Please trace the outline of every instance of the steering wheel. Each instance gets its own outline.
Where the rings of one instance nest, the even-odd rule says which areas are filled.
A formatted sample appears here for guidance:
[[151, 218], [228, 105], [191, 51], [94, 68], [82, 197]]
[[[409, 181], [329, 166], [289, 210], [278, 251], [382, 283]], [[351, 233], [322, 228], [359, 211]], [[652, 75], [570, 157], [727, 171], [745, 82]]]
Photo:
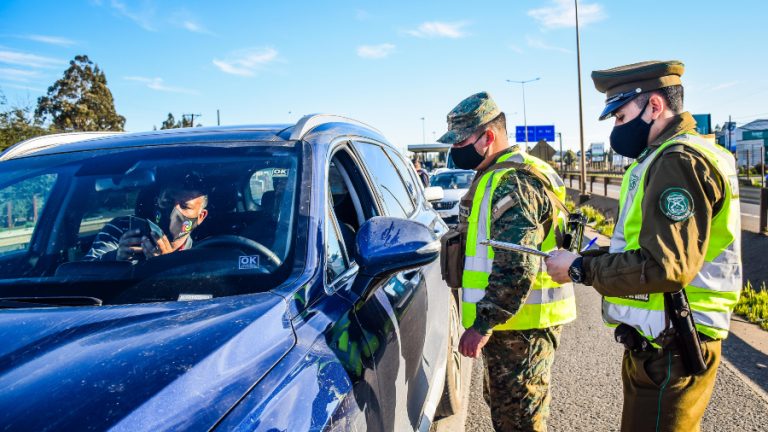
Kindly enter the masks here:
[[272, 264], [277, 268], [282, 265], [282, 260], [271, 250], [262, 244], [246, 237], [235, 235], [218, 235], [203, 240], [194, 244], [194, 247], [201, 248], [215, 248], [224, 247], [239, 248], [245, 252], [255, 252], [265, 257]]

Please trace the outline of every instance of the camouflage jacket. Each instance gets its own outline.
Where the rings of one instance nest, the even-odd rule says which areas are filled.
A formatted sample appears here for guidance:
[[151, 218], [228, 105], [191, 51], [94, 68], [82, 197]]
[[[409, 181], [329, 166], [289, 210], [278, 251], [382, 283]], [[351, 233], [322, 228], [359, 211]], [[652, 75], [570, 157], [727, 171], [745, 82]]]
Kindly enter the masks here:
[[[516, 243], [538, 249], [545, 238], [544, 224], [552, 217], [552, 207], [541, 182], [532, 175], [518, 171], [510, 171], [503, 175], [492, 197], [491, 205], [507, 197], [520, 204], [511, 207], [491, 224], [490, 238], [499, 241]], [[484, 298], [477, 303], [477, 315], [473, 328], [482, 334], [489, 334], [492, 328], [507, 321], [518, 312], [526, 300], [540, 267], [541, 258], [533, 255], [516, 253], [505, 251], [496, 251]], [[508, 150], [500, 153], [497, 158], [513, 150], [514, 146]], [[486, 173], [477, 172], [478, 178]]]

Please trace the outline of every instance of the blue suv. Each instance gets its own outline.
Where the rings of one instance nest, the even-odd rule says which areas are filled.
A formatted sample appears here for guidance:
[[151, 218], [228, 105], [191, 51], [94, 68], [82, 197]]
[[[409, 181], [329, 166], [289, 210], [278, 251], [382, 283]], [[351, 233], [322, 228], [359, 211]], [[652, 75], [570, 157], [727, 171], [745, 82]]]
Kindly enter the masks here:
[[[460, 406], [460, 363], [456, 348], [459, 332], [456, 297], [440, 278], [439, 239], [448, 229], [427, 201], [412, 166], [376, 130], [364, 124], [337, 116], [313, 115], [292, 125], [198, 128], [105, 136], [84, 140], [54, 136], [18, 144], [0, 155], [0, 423], [6, 430], [293, 430], [425, 430], [435, 418], [453, 414]], [[160, 213], [163, 190], [176, 179], [192, 177], [204, 195], [207, 218], [183, 223], [189, 239], [175, 252], [121, 259], [97, 249], [120, 240], [114, 230], [120, 220], [157, 242], [164, 234]], [[170, 205], [181, 215], [183, 202]]]

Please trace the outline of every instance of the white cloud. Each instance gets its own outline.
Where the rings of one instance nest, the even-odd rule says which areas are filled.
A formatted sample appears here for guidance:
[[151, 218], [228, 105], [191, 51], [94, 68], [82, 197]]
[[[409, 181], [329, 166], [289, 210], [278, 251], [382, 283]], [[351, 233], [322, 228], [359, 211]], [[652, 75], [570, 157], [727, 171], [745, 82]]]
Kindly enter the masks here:
[[182, 23], [182, 27], [191, 32], [195, 33], [211, 35], [213, 34], [212, 32], [193, 20], [186, 20]]
[[142, 3], [148, 6], [137, 12], [130, 10], [126, 4], [119, 0], [111, 0], [111, 7], [121, 15], [133, 21], [147, 31], [156, 31], [155, 27], [152, 23], [154, 16], [154, 10], [150, 3]]
[[4, 51], [0, 51], [0, 63], [10, 64], [18, 66], [22, 66], [34, 68], [50, 68], [59, 66], [67, 62], [52, 58], [40, 56], [33, 54], [11, 51]]
[[212, 63], [225, 73], [242, 76], [254, 76], [258, 70], [259, 70], [278, 59], [278, 51], [272, 48], [252, 48], [234, 52], [223, 60], [214, 59]]
[[[46, 91], [47, 90], [35, 87], [31, 87], [26, 85], [22, 85], [8, 84], [7, 83], [2, 86], [4, 87], [13, 88], [17, 89], [30, 91], [40, 93], [45, 93]], [[0, 79], [2, 79], [1, 75]]]
[[32, 34], [32, 35], [19, 36], [22, 38], [30, 40], [47, 44], [62, 46], [70, 46], [75, 44], [76, 42], [73, 40], [62, 37]]
[[197, 92], [193, 90], [177, 87], [169, 86], [165, 84], [163, 79], [158, 77], [153, 78], [137, 76], [129, 76], [124, 78], [127, 80], [137, 82], [144, 84], [150, 89], [159, 91], [164, 92], [179, 93], [188, 94], [197, 94]]
[[362, 45], [357, 48], [357, 53], [359, 57], [370, 59], [379, 59], [388, 57], [395, 49], [395, 45], [387, 43], [376, 45]]
[[527, 36], [526, 39], [528, 46], [532, 48], [545, 50], [556, 51], [569, 54], [573, 54], [573, 51], [560, 47], [550, 45], [540, 39], [536, 39], [529, 36]]
[[453, 39], [466, 37], [467, 33], [462, 29], [468, 24], [464, 22], [456, 22], [452, 23], [435, 21], [433, 22], [423, 22], [417, 29], [405, 31], [406, 33], [412, 36], [424, 38], [453, 38]]
[[0, 68], [0, 80], [5, 80], [25, 83], [29, 82], [34, 79], [38, 78], [41, 75], [36, 71], [23, 70], [10, 68]]
[[713, 91], [717, 91], [726, 89], [734, 86], [738, 84], [738, 81], [733, 81], [731, 82], [722, 83], [720, 84], [715, 86], [710, 90]]
[[[553, 6], [529, 10], [528, 15], [538, 21], [541, 26], [547, 29], [575, 27], [575, 6], [573, 1], [569, 0], [550, 0]], [[580, 2], [579, 7], [579, 26], [583, 27], [602, 20], [606, 18], [602, 5], [595, 3], [586, 3]]]

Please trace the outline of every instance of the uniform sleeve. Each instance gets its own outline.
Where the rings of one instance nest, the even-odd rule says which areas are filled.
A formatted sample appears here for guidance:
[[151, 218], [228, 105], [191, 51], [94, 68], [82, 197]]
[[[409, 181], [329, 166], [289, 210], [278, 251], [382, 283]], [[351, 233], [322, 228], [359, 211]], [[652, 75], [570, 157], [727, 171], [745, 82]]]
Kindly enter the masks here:
[[703, 157], [693, 151], [682, 148], [670, 150], [665, 153], [649, 168], [642, 205], [643, 220], [639, 235], [639, 249], [620, 253], [613, 253], [592, 257], [585, 257], [583, 263], [587, 282], [603, 295], [616, 296], [677, 291], [689, 284], [701, 268], [708, 245], [712, 217], [722, 204], [723, 192], [722, 179]]
[[[504, 175], [493, 195], [491, 204], [499, 207], [503, 213], [491, 224], [490, 236], [493, 240], [516, 243], [535, 248], [539, 247], [545, 236], [543, 224], [550, 217], [551, 207], [540, 180], [519, 172]], [[494, 252], [494, 260], [484, 298], [477, 303], [477, 315], [473, 327], [482, 334], [489, 334], [492, 328], [507, 321], [518, 312], [528, 295], [540, 266], [541, 258], [533, 255], [498, 250]]]
[[91, 248], [85, 256], [81, 260], [88, 261], [112, 261], [116, 259], [116, 252], [119, 246], [119, 238], [129, 229], [128, 220], [122, 217], [118, 217], [107, 223], [96, 236]]

